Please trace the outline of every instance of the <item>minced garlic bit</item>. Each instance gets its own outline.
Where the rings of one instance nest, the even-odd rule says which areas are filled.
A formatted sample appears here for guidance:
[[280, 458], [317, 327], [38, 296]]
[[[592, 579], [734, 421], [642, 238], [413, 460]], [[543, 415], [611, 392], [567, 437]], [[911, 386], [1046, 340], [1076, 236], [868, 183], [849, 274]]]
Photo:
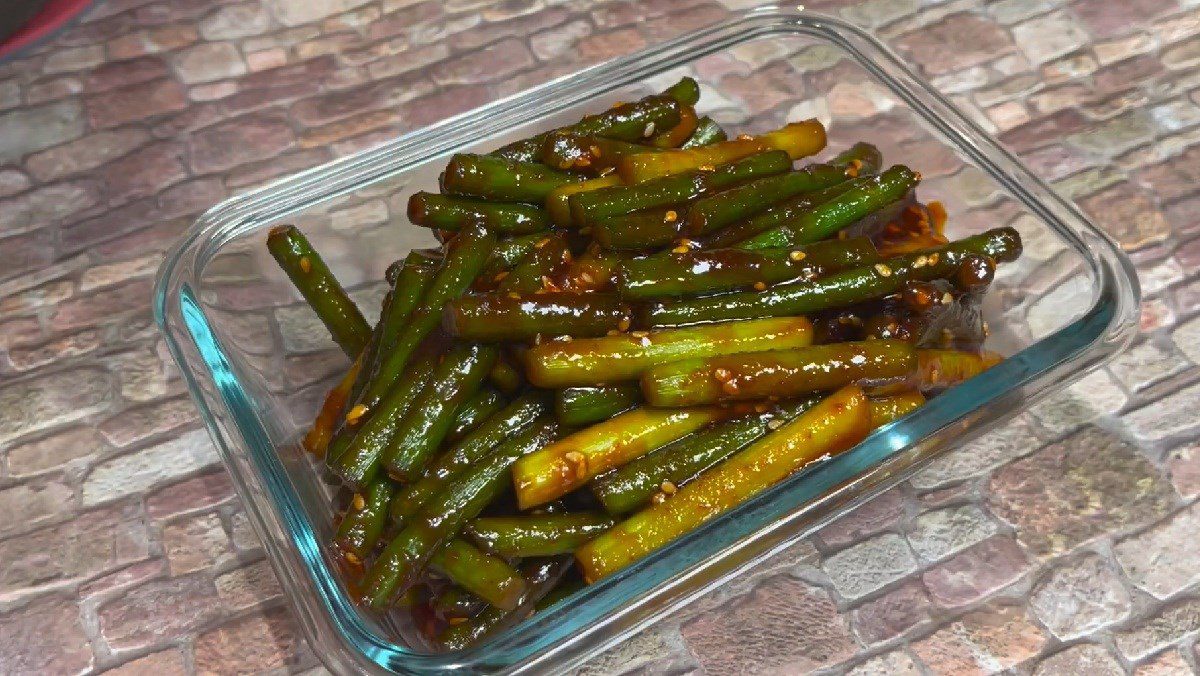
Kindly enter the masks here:
[[650, 332], [646, 331], [638, 330], [640, 331], [634, 331], [629, 335], [639, 338], [644, 338], [648, 336]]
[[929, 373], [930, 382], [935, 383], [939, 380], [940, 372], [936, 365], [930, 368]]
[[631, 325], [631, 321], [627, 318], [619, 320], [618, 327], [619, 331], [622, 332], [628, 331]]
[[782, 419], [773, 419], [767, 422], [768, 428], [772, 430], [776, 430], [780, 428], [784, 424]]
[[929, 260], [927, 256], [923, 255], [919, 255], [915, 260], [912, 266], [914, 269], [918, 269], [924, 267], [929, 264]]
[[299, 261], [299, 266], [301, 270], [305, 273], [311, 272], [312, 266], [310, 259], [306, 256], [302, 256]]
[[678, 218], [678, 213], [674, 210], [668, 210], [664, 216], [664, 222], [669, 223], [675, 222]]
[[759, 403], [755, 405], [754, 409], [756, 413], [765, 413], [770, 407], [765, 404]]
[[882, 263], [878, 263], [874, 265], [874, 269], [883, 277], [890, 277], [892, 274], [892, 269], [886, 265]]
[[357, 555], [352, 552], [345, 552], [343, 555], [344, 559], [349, 563], [356, 566], [361, 564], [361, 559]]
[[723, 383], [729, 381], [732, 377], [732, 373], [728, 369], [722, 368], [718, 368], [714, 370], [713, 375], [716, 380]]
[[465, 617], [457, 616], [453, 616], [455, 617], [450, 617], [447, 621], [449, 625], [459, 625], [463, 624], [467, 622], [469, 618]]
[[696, 168], [700, 171], [708, 172], [715, 171], [715, 166], [710, 164], [702, 164]]
[[522, 296], [519, 293], [510, 291], [508, 294], [508, 297], [514, 299], [518, 299]]
[[540, 249], [550, 242], [550, 237], [546, 237], [541, 239], [534, 244], [535, 248]]
[[621, 101], [618, 100], [613, 103], [611, 107], [615, 109], [625, 104], [625, 102]]
[[722, 389], [726, 394], [733, 395], [737, 393], [739, 388], [736, 382], [732, 380], [728, 380], [722, 384]]
[[797, 262], [804, 260], [807, 256], [805, 252], [798, 250], [794, 250], [789, 253], [789, 257], [792, 261]]
[[346, 420], [349, 424], [354, 425], [368, 412], [368, 408], [362, 404], [357, 404], [351, 408], [346, 415]]
[[591, 159], [588, 157], [580, 157], [574, 161], [575, 166], [586, 167], [591, 166]]
[[352, 506], [355, 511], [361, 511], [365, 508], [366, 504], [364, 497], [358, 493], [354, 493], [351, 503]]
[[737, 140], [741, 140], [744, 141], [748, 140], [752, 140], [752, 136], [748, 134], [742, 133], [737, 136]]
[[678, 490], [675, 484], [668, 480], [664, 480], [660, 487], [663, 493], [669, 496], [674, 494]]
[[753, 283], [753, 288], [758, 291], [763, 291], [768, 287], [765, 283], [761, 281]]
[[941, 334], [944, 341], [948, 343], [954, 340], [954, 333], [948, 328], [943, 328]]
[[643, 131], [643, 137], [647, 138], [652, 137], [654, 133], [656, 128], [655, 123], [652, 121], [647, 123]]
[[562, 161], [558, 163], [558, 168], [565, 170], [571, 168], [572, 164], [573, 164], [572, 160], [567, 159]]
[[597, 145], [590, 145], [589, 149], [590, 154], [598, 159], [601, 155], [601, 150]]
[[939, 253], [933, 253], [928, 256], [928, 261], [929, 265], [934, 265], [938, 262], [939, 258]]
[[988, 323], [985, 320], [982, 324], [982, 332], [985, 338], [990, 335], [990, 328]]
[[668, 497], [665, 493], [657, 492], [652, 496], [651, 500], [652, 504], [660, 504], [664, 502]]
[[594, 282], [594, 279], [588, 271], [584, 271], [579, 274], [580, 280], [584, 282], [589, 284]]
[[673, 254], [674, 253], [679, 254], [684, 254], [690, 252], [690, 247], [684, 244], [680, 244], [671, 250]]
[[945, 292], [942, 297], [941, 300], [943, 304], [950, 304], [954, 302], [953, 295], [949, 292]]

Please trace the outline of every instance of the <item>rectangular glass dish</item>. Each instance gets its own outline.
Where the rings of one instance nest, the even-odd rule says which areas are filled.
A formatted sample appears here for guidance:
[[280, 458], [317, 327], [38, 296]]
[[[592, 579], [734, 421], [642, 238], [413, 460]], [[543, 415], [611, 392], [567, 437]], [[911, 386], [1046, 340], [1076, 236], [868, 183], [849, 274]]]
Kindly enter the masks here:
[[[842, 21], [793, 9], [763, 7], [631, 56], [596, 66], [224, 202], [203, 215], [161, 268], [154, 296], [156, 318], [313, 649], [337, 673], [431, 673], [457, 668], [486, 673], [564, 670], [655, 620], [913, 473], [927, 460], [989, 429], [1037, 399], [1073, 381], [1119, 351], [1134, 334], [1139, 294], [1132, 267], [1111, 241], [869, 35]], [[946, 233], [953, 239], [1007, 224], [1019, 229], [1026, 246], [1020, 261], [1000, 268], [984, 308], [993, 333], [987, 346], [1009, 359], [876, 432], [854, 449], [785, 482], [634, 565], [467, 650], [435, 653], [399, 613], [381, 620], [355, 606], [340, 579], [331, 547], [334, 490], [298, 444], [329, 386], [349, 364], [268, 254], [263, 242], [269, 227], [286, 222], [300, 226], [366, 311], [378, 311], [385, 267], [412, 248], [434, 244], [427, 230], [408, 224], [403, 213], [410, 193], [435, 188], [439, 172], [452, 152], [482, 150], [578, 119], [583, 114], [660, 89], [687, 74], [701, 82], [700, 110], [736, 133], [766, 131], [791, 120], [818, 117], [829, 129], [829, 155], [862, 139], [880, 146], [886, 162], [903, 162], [924, 174], [920, 197], [944, 202], [950, 217]]]

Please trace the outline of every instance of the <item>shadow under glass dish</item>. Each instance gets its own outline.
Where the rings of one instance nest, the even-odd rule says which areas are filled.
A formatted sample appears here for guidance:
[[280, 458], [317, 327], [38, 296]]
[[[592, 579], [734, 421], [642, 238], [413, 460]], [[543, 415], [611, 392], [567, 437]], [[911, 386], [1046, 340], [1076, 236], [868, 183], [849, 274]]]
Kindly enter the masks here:
[[[798, 10], [764, 7], [635, 55], [591, 68], [220, 204], [203, 216], [163, 264], [155, 291], [155, 315], [309, 641], [331, 671], [350, 673], [429, 673], [459, 668], [480, 672], [563, 670], [756, 564], [916, 470], [923, 462], [977, 435], [1105, 361], [1130, 340], [1136, 317], [1138, 290], [1129, 264], [1106, 237], [867, 35], [843, 22]], [[436, 654], [400, 612], [381, 619], [355, 606], [343, 586], [332, 547], [332, 496], [337, 490], [298, 445], [325, 394], [349, 363], [265, 250], [266, 231], [276, 223], [294, 223], [305, 232], [372, 322], [384, 292], [384, 268], [411, 249], [435, 244], [426, 229], [408, 225], [404, 209], [412, 192], [433, 189], [450, 152], [489, 149], [672, 84], [683, 74], [697, 78], [704, 90], [698, 108], [731, 129], [755, 134], [805, 117], [821, 118], [830, 133], [825, 158], [863, 139], [879, 146], [888, 162], [902, 162], [923, 173], [922, 200], [942, 200], [949, 214], [947, 233], [953, 240], [1007, 224], [1019, 230], [1026, 246], [1020, 260], [1000, 268], [983, 308], [993, 333], [987, 347], [1010, 357], [998, 366], [933, 400], [913, 414], [878, 430], [857, 448], [781, 484], [627, 569], [466, 650]]]

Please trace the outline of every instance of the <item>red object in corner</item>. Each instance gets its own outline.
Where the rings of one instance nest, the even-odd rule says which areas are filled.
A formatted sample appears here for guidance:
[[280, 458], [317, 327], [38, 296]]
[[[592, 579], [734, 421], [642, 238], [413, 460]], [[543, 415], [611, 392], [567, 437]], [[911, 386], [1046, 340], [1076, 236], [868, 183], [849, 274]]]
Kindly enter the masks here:
[[36, 42], [56, 32], [92, 4], [92, 0], [49, 0], [26, 24], [0, 43], [0, 59]]

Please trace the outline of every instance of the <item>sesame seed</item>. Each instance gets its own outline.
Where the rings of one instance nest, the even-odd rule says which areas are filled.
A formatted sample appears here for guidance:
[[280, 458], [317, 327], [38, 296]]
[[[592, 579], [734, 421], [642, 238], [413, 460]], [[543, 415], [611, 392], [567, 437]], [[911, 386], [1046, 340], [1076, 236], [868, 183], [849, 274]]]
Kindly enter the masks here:
[[758, 291], [763, 291], [768, 287], [765, 283], [761, 281], [753, 283], [753, 288]]
[[304, 273], [308, 273], [311, 272], [312, 267], [310, 259], [306, 256], [302, 256], [299, 261], [299, 266]]
[[929, 261], [928, 257], [924, 255], [919, 255], [915, 260], [913, 264], [913, 268], [916, 269], [924, 267], [928, 265]]
[[893, 274], [891, 268], [884, 264], [879, 263], [874, 265], [874, 269], [883, 277], [889, 277]]
[[769, 429], [773, 430], [777, 430], [783, 425], [783, 421], [779, 419], [773, 419], [768, 421], [767, 425]]
[[643, 137], [648, 138], [653, 136], [656, 127], [654, 121], [647, 123], [643, 131]]
[[929, 254], [928, 261], [929, 265], [934, 265], [938, 262], [939, 258], [939, 254], [937, 253]]
[[806, 258], [806, 254], [804, 251], [796, 250], [790, 252], [789, 257], [791, 261], [798, 262], [803, 260]]
[[663, 493], [667, 495], [673, 495], [678, 490], [675, 484], [668, 480], [664, 480], [660, 487]]
[[355, 404], [346, 415], [346, 420], [349, 424], [354, 425], [368, 412], [368, 408], [362, 404]]
[[591, 283], [595, 280], [588, 271], [582, 271], [579, 276], [582, 281], [586, 283]]
[[358, 493], [354, 493], [351, 504], [355, 511], [361, 511], [365, 508], [366, 504], [364, 497]]
[[577, 451], [570, 451], [564, 454], [564, 458], [568, 461], [576, 465], [586, 465], [586, 457], [581, 453]]

